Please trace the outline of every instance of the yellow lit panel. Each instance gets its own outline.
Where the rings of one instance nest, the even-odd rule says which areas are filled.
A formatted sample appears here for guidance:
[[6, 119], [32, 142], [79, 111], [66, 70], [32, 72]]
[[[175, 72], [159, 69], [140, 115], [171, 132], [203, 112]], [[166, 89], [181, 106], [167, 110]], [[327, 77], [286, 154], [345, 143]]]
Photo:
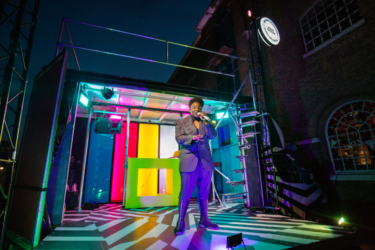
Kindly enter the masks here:
[[173, 169], [167, 169], [167, 179], [166, 177], [167, 181], [166, 182], [167, 186], [166, 190], [166, 194], [171, 195], [173, 192]]
[[138, 171], [137, 193], [137, 196], [154, 196], [158, 195], [157, 191], [158, 179], [158, 169], [156, 168], [139, 168]]
[[158, 158], [159, 148], [159, 125], [151, 124], [144, 124], [140, 123], [139, 126], [138, 147], [138, 158]]

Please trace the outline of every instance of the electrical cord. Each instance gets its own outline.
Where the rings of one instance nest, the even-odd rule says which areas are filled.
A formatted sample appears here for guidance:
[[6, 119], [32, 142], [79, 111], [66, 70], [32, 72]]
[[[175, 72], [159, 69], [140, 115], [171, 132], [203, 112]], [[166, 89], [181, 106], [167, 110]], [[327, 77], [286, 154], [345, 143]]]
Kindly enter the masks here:
[[243, 240], [242, 239], [242, 243], [245, 249], [246, 250], [246, 247]]

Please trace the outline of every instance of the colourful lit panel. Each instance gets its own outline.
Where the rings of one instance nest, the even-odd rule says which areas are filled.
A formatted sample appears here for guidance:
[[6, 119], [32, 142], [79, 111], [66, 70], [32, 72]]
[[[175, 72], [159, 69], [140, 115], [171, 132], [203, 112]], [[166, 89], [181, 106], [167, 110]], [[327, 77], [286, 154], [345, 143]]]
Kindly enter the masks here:
[[[127, 130], [127, 123], [123, 123], [122, 127], [121, 134], [117, 134], [115, 138], [115, 146], [114, 150], [115, 150], [114, 156], [112, 177], [111, 196], [111, 202], [122, 202], [123, 192], [124, 171], [125, 153], [126, 142]], [[137, 149], [137, 145], [138, 123], [130, 123], [129, 132], [129, 142], [128, 147], [129, 145], [128, 153], [130, 158], [136, 158]]]
[[[129, 166], [127, 174], [126, 191], [126, 198], [125, 207], [126, 209], [131, 208], [153, 207], [164, 206], [178, 206], [178, 198], [180, 190], [181, 182], [179, 170], [179, 159], [162, 159], [140, 158], [129, 158]], [[158, 188], [157, 177], [158, 179], [157, 172], [163, 169], [166, 169], [166, 193], [155, 194]], [[145, 196], [138, 196], [139, 190], [137, 189], [145, 184], [151, 189], [150, 193], [144, 191]], [[145, 173], [145, 169], [149, 169], [151, 170]], [[144, 182], [149, 176], [149, 180]], [[140, 179], [142, 183], [138, 183]]]
[[95, 122], [92, 125], [90, 140], [88, 157], [86, 175], [85, 182], [84, 199], [84, 203], [105, 203], [109, 202], [110, 181], [112, 160], [114, 134], [98, 134], [94, 132]]
[[169, 195], [173, 193], [173, 169], [166, 169], [167, 174], [166, 183], [167, 188], [165, 193]]
[[158, 195], [157, 189], [158, 179], [158, 169], [156, 168], [139, 168], [138, 171], [137, 192], [137, 196], [153, 196]]
[[158, 158], [159, 148], [159, 125], [151, 124], [139, 124], [138, 150], [138, 158]]
[[160, 158], [168, 158], [173, 157], [174, 152], [179, 150], [179, 148], [175, 138], [175, 126], [161, 125], [160, 126]]
[[161, 194], [167, 195], [171, 195], [173, 190], [173, 169], [158, 169], [159, 171], [159, 188], [158, 186], [159, 191], [159, 195], [163, 195]]

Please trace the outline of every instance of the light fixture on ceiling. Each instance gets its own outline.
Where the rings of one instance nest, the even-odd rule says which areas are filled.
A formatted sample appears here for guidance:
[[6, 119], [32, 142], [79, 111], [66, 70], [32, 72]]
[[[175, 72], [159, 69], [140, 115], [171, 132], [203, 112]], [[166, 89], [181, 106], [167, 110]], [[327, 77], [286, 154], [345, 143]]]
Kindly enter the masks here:
[[114, 94], [113, 88], [111, 89], [104, 87], [101, 91], [102, 95], [106, 100], [107, 98], [107, 100], [112, 98]]

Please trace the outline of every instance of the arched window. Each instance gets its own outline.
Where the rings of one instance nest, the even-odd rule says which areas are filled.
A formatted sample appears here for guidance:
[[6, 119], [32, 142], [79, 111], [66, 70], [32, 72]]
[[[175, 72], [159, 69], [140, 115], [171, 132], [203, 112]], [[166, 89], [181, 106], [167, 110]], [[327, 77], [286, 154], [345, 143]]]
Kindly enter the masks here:
[[375, 154], [374, 150], [375, 142], [375, 102], [371, 101], [354, 101], [345, 104], [336, 109], [328, 120], [326, 127], [326, 134], [328, 146], [330, 149], [331, 159], [336, 171], [347, 170], [375, 170]]

